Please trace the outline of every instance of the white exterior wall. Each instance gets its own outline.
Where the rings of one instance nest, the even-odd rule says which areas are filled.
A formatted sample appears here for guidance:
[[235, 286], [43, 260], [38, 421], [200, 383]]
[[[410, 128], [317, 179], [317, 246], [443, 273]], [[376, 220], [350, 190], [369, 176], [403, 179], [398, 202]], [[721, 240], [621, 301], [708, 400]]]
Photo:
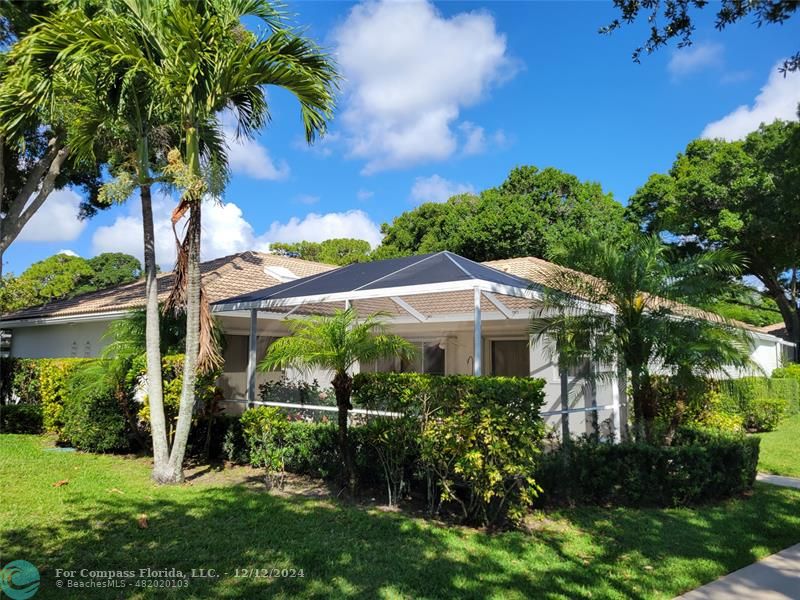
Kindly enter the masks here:
[[[97, 357], [108, 342], [102, 338], [111, 320], [98, 321], [87, 320], [76, 323], [13, 326], [11, 353], [14, 357], [36, 358], [77, 357]], [[573, 436], [593, 431], [593, 412], [584, 410], [594, 403], [601, 407], [597, 412], [601, 435], [611, 435], [617, 410], [625, 417], [624, 398], [620, 398], [616, 378], [608, 376], [606, 367], [606, 375], [597, 382], [593, 399], [590, 385], [581, 377], [569, 376], [567, 382], [567, 401], [569, 429]], [[418, 322], [392, 325], [392, 331], [412, 341], [437, 341], [445, 346], [445, 373], [450, 374], [473, 374], [473, 323], [469, 321], [452, 322]], [[220, 315], [220, 321], [227, 336], [243, 336], [226, 350], [226, 368], [218, 383], [227, 399], [244, 400], [246, 396], [247, 337], [249, 333], [249, 319], [239, 316]], [[545, 403], [542, 410], [546, 413], [545, 422], [560, 434], [562, 404], [560, 375], [552, 351], [543, 344], [531, 342], [529, 348], [530, 376], [545, 380]], [[482, 324], [483, 344], [482, 373], [491, 374], [491, 341], [495, 339], [528, 339], [528, 319], [493, 319], [486, 316]], [[784, 346], [778, 338], [755, 336], [751, 358], [768, 376], [783, 363]], [[286, 372], [256, 373], [256, 390], [263, 382], [280, 380], [284, 375], [291, 380], [318, 381], [322, 388], [329, 387], [332, 374], [322, 371], [305, 374], [289, 368]], [[257, 360], [262, 360], [269, 339], [289, 334], [281, 320], [260, 318], [258, 324], [259, 338]], [[728, 374], [734, 377], [757, 374], [741, 372]], [[233, 404], [233, 412], [239, 412], [243, 406]], [[617, 400], [622, 404], [616, 409], [610, 408]]]
[[781, 343], [772, 340], [757, 338], [755, 346], [751, 352], [751, 358], [764, 372], [765, 376], [770, 376], [773, 370], [781, 366], [782, 356]]
[[21, 358], [61, 358], [66, 357], [93, 358], [98, 356], [100, 352], [109, 342], [102, 339], [111, 321], [88, 321], [85, 322], [51, 325], [39, 325], [13, 328], [11, 347], [11, 356]]

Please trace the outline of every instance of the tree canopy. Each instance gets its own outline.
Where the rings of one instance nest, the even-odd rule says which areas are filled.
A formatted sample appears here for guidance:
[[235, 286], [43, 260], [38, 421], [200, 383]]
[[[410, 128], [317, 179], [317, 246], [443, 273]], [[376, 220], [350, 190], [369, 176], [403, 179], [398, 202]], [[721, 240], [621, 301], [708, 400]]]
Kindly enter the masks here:
[[577, 177], [554, 168], [540, 169], [534, 166], [515, 167], [501, 185], [476, 195], [467, 194], [456, 196], [443, 203], [426, 203], [395, 218], [391, 224], [382, 225], [383, 240], [373, 257], [382, 258], [448, 250], [477, 261], [482, 261], [523, 256], [549, 257], [555, 247], [569, 240], [596, 233], [610, 240], [621, 241], [635, 228], [624, 222], [624, 208], [597, 183], [581, 181]]
[[[692, 12], [699, 11], [709, 3], [703, 0], [614, 0], [614, 5], [620, 11], [620, 16], [601, 29], [601, 33], [610, 33], [622, 27], [623, 23], [631, 24], [641, 17], [645, 19], [649, 25], [650, 35], [642, 45], [633, 51], [633, 60], [639, 62], [642, 53], [650, 54], [677, 38], [679, 47], [690, 45], [695, 28], [696, 15]], [[758, 27], [770, 24], [784, 24], [800, 7], [798, 0], [723, 0], [714, 4], [716, 11], [716, 29], [722, 30], [747, 18]], [[784, 73], [800, 69], [800, 51], [785, 61], [781, 69]]]
[[90, 259], [60, 253], [33, 264], [19, 276], [6, 275], [0, 288], [0, 312], [18, 310], [85, 293], [133, 281], [141, 275], [141, 265], [137, 259], [129, 255], [121, 253], [104, 253]]
[[[71, 152], [76, 131], [92, 111], [92, 93], [85, 84], [68, 77], [50, 61], [36, 77], [27, 67], [24, 49], [28, 33], [37, 21], [55, 13], [58, 5], [47, 2], [1, 2], [0, 7], [0, 105], [0, 223], [0, 257], [53, 190], [69, 186], [82, 188], [85, 194], [81, 209], [81, 218], [90, 216], [104, 205], [98, 201], [98, 191], [101, 180], [101, 166], [105, 152], [101, 146], [91, 161], [78, 157]], [[46, 82], [54, 91], [51, 102], [40, 102], [34, 90]]]
[[364, 262], [370, 259], [371, 246], [366, 240], [347, 238], [334, 238], [318, 242], [303, 241], [294, 243], [275, 242], [270, 245], [270, 250], [275, 253], [307, 260], [342, 266], [358, 262]]
[[677, 158], [668, 174], [655, 174], [632, 196], [628, 209], [628, 216], [648, 231], [660, 233], [673, 244], [688, 252], [702, 251], [711, 248], [727, 248], [743, 255], [745, 272], [757, 277], [777, 305], [793, 339], [800, 341], [800, 318], [798, 311], [797, 269], [800, 262], [800, 236], [796, 225], [800, 222], [800, 123], [777, 121], [763, 126], [742, 141], [698, 140], [691, 142]]

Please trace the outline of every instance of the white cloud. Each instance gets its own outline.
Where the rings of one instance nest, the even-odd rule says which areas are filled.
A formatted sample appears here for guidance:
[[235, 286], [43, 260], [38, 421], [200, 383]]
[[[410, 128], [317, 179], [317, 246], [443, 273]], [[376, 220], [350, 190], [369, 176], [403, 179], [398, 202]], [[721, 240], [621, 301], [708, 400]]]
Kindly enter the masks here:
[[446, 179], [435, 174], [429, 177], [417, 177], [412, 187], [410, 196], [412, 201], [417, 204], [425, 202], [444, 202], [453, 196], [466, 193], [474, 193], [473, 185], [457, 183]]
[[744, 105], [740, 106], [720, 120], [708, 124], [702, 132], [702, 138], [721, 138], [729, 140], [736, 140], [744, 138], [747, 134], [755, 130], [763, 123], [770, 123], [776, 119], [791, 120], [797, 120], [798, 103], [800, 103], [800, 72], [791, 73], [784, 77], [778, 70], [782, 61], [772, 68], [768, 81], [761, 89], [752, 106]]
[[467, 155], [480, 154], [486, 149], [486, 140], [485, 131], [483, 127], [478, 126], [471, 122], [465, 121], [459, 125], [459, 129], [464, 136], [465, 140], [462, 152]]
[[[142, 221], [138, 202], [134, 201], [129, 204], [128, 214], [117, 217], [111, 225], [101, 226], [96, 229], [92, 236], [92, 250], [95, 255], [104, 252], [125, 252], [143, 260], [143, 236]], [[176, 255], [174, 238], [170, 222], [170, 216], [175, 204], [170, 198], [156, 193], [153, 199], [154, 227], [156, 260], [162, 270], [170, 270], [173, 266]]]
[[334, 33], [338, 61], [347, 82], [345, 109], [342, 115], [351, 156], [367, 159], [365, 174], [449, 157], [457, 151], [459, 141], [453, 127], [462, 108], [479, 102], [490, 87], [512, 76], [517, 66], [508, 57], [505, 36], [497, 32], [493, 16], [481, 11], [465, 12], [445, 19], [430, 2], [422, 0], [405, 2], [366, 2], [353, 7], [345, 21]]
[[80, 255], [74, 251], [70, 249], [62, 249], [57, 252], [57, 254], [61, 254], [73, 257], [79, 257]]
[[364, 202], [370, 200], [374, 196], [374, 192], [363, 188], [358, 190], [356, 196], [359, 201]]
[[[373, 245], [377, 245], [381, 238], [379, 228], [364, 211], [356, 210], [339, 213], [316, 214], [312, 213], [301, 219], [294, 217], [284, 224], [275, 220], [262, 235], [257, 235], [252, 225], [248, 222], [239, 206], [232, 202], [224, 203], [206, 201], [203, 208], [202, 239], [201, 253], [203, 261], [248, 250], [267, 251], [271, 241], [318, 241], [338, 237], [353, 237], [367, 240]], [[140, 216], [132, 209], [129, 214], [118, 217], [111, 225], [99, 227], [94, 233], [92, 240], [92, 249], [95, 254], [103, 252], [125, 252], [142, 259], [143, 234]], [[170, 221], [170, 215], [175, 201], [165, 196], [158, 195], [154, 199], [154, 226], [156, 242], [156, 261], [164, 271], [173, 267], [176, 256], [175, 243]], [[178, 232], [183, 231], [179, 223]]]
[[379, 244], [382, 237], [378, 225], [362, 210], [350, 210], [345, 212], [321, 214], [311, 213], [302, 219], [293, 216], [287, 223], [273, 222], [268, 231], [259, 238], [262, 242], [278, 242], [321, 241], [333, 238], [354, 238], [366, 240], [374, 247]]
[[72, 241], [78, 238], [87, 225], [86, 221], [78, 219], [81, 196], [69, 189], [63, 189], [52, 192], [39, 209], [22, 229], [16, 240], [23, 241], [45, 242]]
[[723, 45], [715, 43], [700, 43], [685, 47], [674, 51], [670, 60], [667, 66], [669, 73], [675, 78], [686, 76], [711, 67], [718, 67], [722, 66], [723, 60]]
[[307, 194], [302, 194], [296, 197], [296, 201], [302, 204], [308, 205], [312, 205], [317, 203], [320, 201], [320, 197], [315, 195]]
[[225, 111], [221, 115], [224, 136], [227, 147], [227, 155], [230, 169], [234, 173], [242, 174], [255, 179], [268, 180], [284, 180], [290, 175], [290, 169], [286, 161], [274, 161], [266, 148], [255, 140], [236, 136], [236, 125], [234, 115], [229, 111]]

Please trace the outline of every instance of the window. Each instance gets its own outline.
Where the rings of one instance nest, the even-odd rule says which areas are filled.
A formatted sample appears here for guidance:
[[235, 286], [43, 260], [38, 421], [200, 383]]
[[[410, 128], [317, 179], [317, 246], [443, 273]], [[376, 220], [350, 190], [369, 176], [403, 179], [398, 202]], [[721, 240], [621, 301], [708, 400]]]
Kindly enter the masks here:
[[530, 366], [528, 340], [520, 339], [522, 340], [491, 340], [491, 356], [492, 374], [496, 376], [507, 376], [530, 377]]
[[394, 358], [379, 360], [369, 364], [362, 365], [362, 372], [406, 372], [445, 375], [445, 352], [444, 345], [438, 341], [411, 341], [418, 351], [415, 357], [409, 360]]

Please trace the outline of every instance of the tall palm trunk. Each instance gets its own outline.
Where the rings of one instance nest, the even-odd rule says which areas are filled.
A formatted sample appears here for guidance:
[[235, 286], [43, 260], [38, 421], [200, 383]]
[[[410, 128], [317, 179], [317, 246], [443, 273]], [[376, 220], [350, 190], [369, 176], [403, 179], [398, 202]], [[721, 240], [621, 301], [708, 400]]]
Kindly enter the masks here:
[[348, 437], [348, 412], [352, 407], [350, 400], [352, 389], [352, 378], [345, 372], [336, 372], [332, 382], [335, 393], [338, 411], [338, 439], [340, 454], [342, 461], [342, 485], [348, 489], [352, 494], [355, 488], [354, 470], [350, 445]]
[[186, 340], [181, 397], [177, 422], [172, 449], [169, 459], [169, 468], [170, 482], [183, 482], [183, 472], [182, 467], [189, 435], [195, 403], [195, 393], [200, 343], [201, 282], [200, 263], [201, 213], [201, 199], [197, 198], [192, 204], [186, 235], [187, 239], [186, 290], [185, 300], [186, 314]]
[[144, 258], [146, 305], [146, 355], [148, 395], [154, 462], [153, 478], [159, 481], [165, 476], [169, 457], [169, 452], [163, 403], [162, 364], [160, 346], [160, 318], [158, 300], [157, 267], [156, 262], [151, 187], [148, 182], [140, 187], [144, 237]]
[[[197, 374], [202, 334], [201, 329], [201, 315], [203, 298], [200, 265], [201, 219], [202, 186], [187, 191], [173, 217], [173, 226], [188, 207], [189, 216], [184, 240], [179, 249], [175, 288], [169, 302], [173, 306], [183, 305], [186, 316], [186, 331], [182, 386], [178, 418], [168, 465], [168, 478], [163, 482], [178, 483], [183, 481], [183, 471], [182, 467], [189, 435], [195, 403]], [[199, 140], [197, 129], [190, 126], [186, 131], [186, 162], [197, 181], [201, 180]]]

